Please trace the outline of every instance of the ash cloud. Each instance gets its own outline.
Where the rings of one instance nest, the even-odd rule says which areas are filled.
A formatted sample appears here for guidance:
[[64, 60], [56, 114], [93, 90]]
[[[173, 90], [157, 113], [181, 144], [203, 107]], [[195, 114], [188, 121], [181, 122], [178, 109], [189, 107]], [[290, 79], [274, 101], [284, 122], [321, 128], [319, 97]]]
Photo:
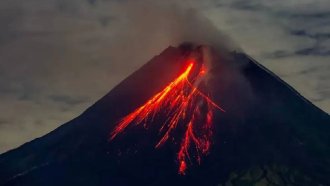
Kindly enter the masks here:
[[113, 57], [119, 62], [130, 62], [134, 59], [138, 59], [142, 63], [169, 46], [177, 46], [184, 42], [190, 42], [198, 44], [210, 45], [225, 50], [239, 50], [239, 47], [230, 40], [228, 36], [218, 30], [218, 29], [211, 21], [195, 10], [192, 3], [190, 8], [184, 8], [180, 3], [176, 3], [173, 1], [159, 2], [146, 0], [144, 1], [128, 1], [124, 3], [118, 3], [115, 9], [121, 13], [121, 22], [115, 33], [116, 36], [112, 50], [115, 54]]

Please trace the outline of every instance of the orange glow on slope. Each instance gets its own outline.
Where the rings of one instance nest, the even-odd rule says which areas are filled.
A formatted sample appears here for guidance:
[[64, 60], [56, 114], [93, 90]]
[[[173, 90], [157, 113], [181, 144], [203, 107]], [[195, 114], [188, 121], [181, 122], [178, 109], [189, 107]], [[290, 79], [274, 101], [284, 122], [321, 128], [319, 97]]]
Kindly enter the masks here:
[[[224, 112], [224, 110], [210, 99], [207, 95], [198, 90], [198, 86], [202, 81], [206, 73], [204, 66], [197, 70], [198, 74], [192, 77], [192, 69], [197, 66], [195, 60], [193, 59], [187, 61], [188, 65], [183, 73], [181, 74], [161, 91], [155, 95], [144, 104], [126, 116], [120, 121], [112, 132], [110, 138], [113, 139], [127, 127], [131, 124], [140, 125], [143, 121], [145, 127], [160, 113], [165, 114], [168, 118], [161, 126], [160, 131], [163, 135], [155, 147], [157, 148], [164, 144], [171, 136], [174, 131], [181, 123], [185, 129], [184, 137], [181, 139], [181, 143], [177, 158], [180, 164], [179, 169], [179, 173], [184, 175], [187, 168], [187, 161], [192, 162], [190, 155], [191, 151], [195, 150], [196, 155], [194, 156], [199, 164], [201, 160], [201, 155], [208, 153], [211, 143], [213, 110], [214, 108]], [[191, 81], [188, 79], [190, 78], [194, 79]], [[195, 146], [195, 149], [190, 147]]]

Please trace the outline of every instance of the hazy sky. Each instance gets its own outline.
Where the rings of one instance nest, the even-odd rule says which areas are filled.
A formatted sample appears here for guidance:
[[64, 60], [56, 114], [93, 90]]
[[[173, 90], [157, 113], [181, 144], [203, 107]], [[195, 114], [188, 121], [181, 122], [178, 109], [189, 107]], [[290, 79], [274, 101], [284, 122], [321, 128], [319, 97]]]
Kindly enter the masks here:
[[[192, 8], [210, 20], [213, 25], [228, 35], [247, 53], [278, 75], [324, 111], [330, 113], [330, 0], [230, 0], [178, 1], [183, 9], [172, 5], [156, 4], [163, 1], [152, 1], [126, 0], [0, 0], [0, 7], [0, 153], [8, 150], [48, 132], [69, 120], [77, 116], [106, 93], [124, 78], [168, 46], [177, 42], [173, 36], [179, 29], [187, 34], [182, 25], [187, 24], [194, 26], [194, 16], [188, 16], [194, 13], [187, 9]], [[196, 30], [200, 29], [196, 24]]]

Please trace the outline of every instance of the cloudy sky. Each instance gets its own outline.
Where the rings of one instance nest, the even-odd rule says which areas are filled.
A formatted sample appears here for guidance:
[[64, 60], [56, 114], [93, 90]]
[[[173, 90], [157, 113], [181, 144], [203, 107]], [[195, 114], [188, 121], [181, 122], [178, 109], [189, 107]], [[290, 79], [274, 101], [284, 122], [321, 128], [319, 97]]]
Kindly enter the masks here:
[[[189, 14], [191, 8], [211, 21], [214, 26], [229, 36], [247, 53], [278, 75], [324, 111], [330, 113], [330, 0], [231, 0], [179, 1], [173, 5], [152, 1], [106, 0], [0, 0], [0, 7], [0, 153], [6, 151], [34, 138], [39, 137], [78, 115], [110, 90], [116, 84], [165, 48], [175, 42], [168, 33], [181, 28], [181, 24], [191, 21]], [[187, 17], [179, 19], [182, 14]]]

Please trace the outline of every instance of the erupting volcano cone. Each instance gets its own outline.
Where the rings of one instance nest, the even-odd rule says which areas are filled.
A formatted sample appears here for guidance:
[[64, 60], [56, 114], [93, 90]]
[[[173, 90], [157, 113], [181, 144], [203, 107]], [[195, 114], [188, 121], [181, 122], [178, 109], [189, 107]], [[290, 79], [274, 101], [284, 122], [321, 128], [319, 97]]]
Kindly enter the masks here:
[[104, 186], [149, 185], [297, 185], [330, 185], [330, 155], [330, 117], [312, 104], [280, 79], [243, 53], [218, 51], [208, 46], [183, 45], [177, 48], [173, 47], [168, 48], [122, 82], [87, 110], [83, 114], [46, 135], [23, 145], [0, 156], [0, 185], [100, 185]]

